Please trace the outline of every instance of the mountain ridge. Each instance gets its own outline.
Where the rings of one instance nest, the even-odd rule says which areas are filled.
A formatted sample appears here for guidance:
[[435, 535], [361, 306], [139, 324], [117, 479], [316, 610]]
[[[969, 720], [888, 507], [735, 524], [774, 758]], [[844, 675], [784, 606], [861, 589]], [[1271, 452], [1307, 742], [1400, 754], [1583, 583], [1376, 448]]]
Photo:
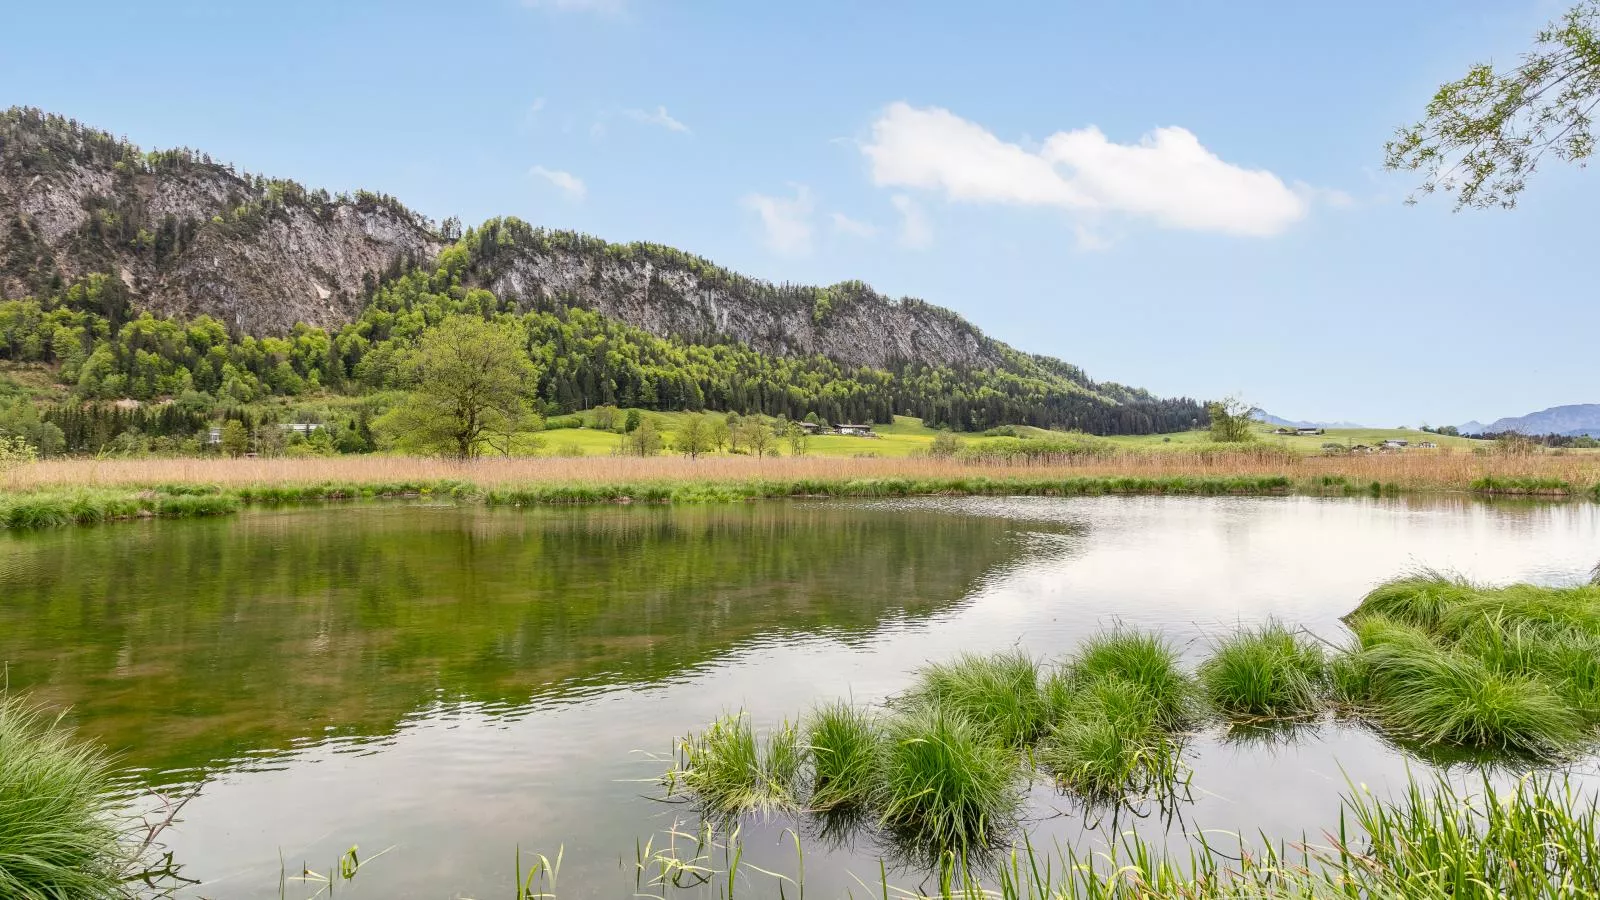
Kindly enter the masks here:
[[114, 280], [101, 288], [106, 302], [184, 319], [210, 315], [241, 336], [285, 336], [305, 325], [334, 332], [357, 321], [379, 286], [434, 262], [460, 275], [460, 290], [485, 289], [521, 312], [581, 307], [660, 337], [711, 346], [730, 341], [778, 358], [821, 356], [844, 366], [893, 372], [918, 366], [1053, 383], [1060, 392], [1084, 394], [1107, 406], [1152, 406], [1151, 422], [1194, 424], [1205, 416], [1192, 400], [1166, 401], [1140, 389], [1091, 379], [1075, 365], [1004, 345], [952, 311], [914, 298], [891, 299], [857, 280], [824, 287], [770, 283], [733, 272], [703, 258], [656, 243], [613, 244], [585, 235], [541, 229], [508, 217], [465, 230], [453, 218], [437, 224], [383, 193], [336, 194], [241, 171], [190, 149], [145, 152], [130, 143], [60, 116], [18, 106], [0, 114], [0, 297], [48, 297], [93, 274]]
[[1521, 416], [1500, 418], [1486, 425], [1475, 420], [1458, 427], [1463, 434], [1515, 432], [1531, 435], [1553, 434], [1567, 436], [1586, 435], [1600, 437], [1600, 403], [1587, 404], [1571, 404], [1555, 406]]

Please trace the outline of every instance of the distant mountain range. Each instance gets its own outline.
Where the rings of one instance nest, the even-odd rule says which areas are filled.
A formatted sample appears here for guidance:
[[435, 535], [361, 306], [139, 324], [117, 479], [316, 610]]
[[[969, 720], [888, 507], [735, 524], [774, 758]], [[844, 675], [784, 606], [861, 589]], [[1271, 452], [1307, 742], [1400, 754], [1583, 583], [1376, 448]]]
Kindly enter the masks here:
[[1282, 427], [1305, 428], [1323, 428], [1346, 429], [1363, 428], [1367, 426], [1349, 422], [1316, 422], [1284, 419], [1261, 410], [1257, 410], [1254, 417], [1265, 424]]
[[1573, 404], [1553, 407], [1537, 412], [1518, 417], [1500, 418], [1486, 425], [1473, 420], [1458, 427], [1463, 434], [1476, 434], [1514, 431], [1530, 435], [1554, 434], [1571, 436], [1586, 435], [1600, 437], [1600, 404]]

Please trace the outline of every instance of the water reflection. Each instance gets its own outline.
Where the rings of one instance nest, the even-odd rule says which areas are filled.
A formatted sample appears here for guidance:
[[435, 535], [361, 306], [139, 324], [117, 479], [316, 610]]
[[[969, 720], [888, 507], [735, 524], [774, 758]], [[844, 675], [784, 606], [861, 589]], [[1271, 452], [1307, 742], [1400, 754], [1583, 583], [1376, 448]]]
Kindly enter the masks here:
[[[374, 506], [253, 513], [220, 522], [154, 522], [0, 538], [0, 651], [12, 684], [73, 708], [75, 720], [157, 781], [207, 780], [173, 843], [209, 897], [276, 898], [280, 856], [325, 867], [350, 845], [398, 848], [361, 875], [352, 896], [508, 896], [516, 850], [565, 853], [560, 895], [604, 898], [631, 892], [640, 842], [688, 813], [648, 799], [661, 768], [642, 751], [669, 752], [674, 738], [741, 707], [765, 726], [839, 696], [874, 703], [903, 688], [923, 661], [1018, 646], [1043, 660], [1063, 657], [1087, 634], [1115, 621], [1158, 629], [1197, 656], [1223, 630], [1272, 617], [1342, 640], [1341, 617], [1373, 583], [1423, 564], [1493, 581], [1573, 582], [1591, 567], [1600, 548], [1600, 507], [1588, 504], [1483, 503], [1460, 498], [1370, 500], [1291, 498], [976, 498], [716, 507], [511, 511]], [[1192, 802], [1090, 811], [1045, 783], [1029, 791], [1030, 826], [1037, 844], [1081, 844], [1132, 822], [1180, 834], [1193, 826], [1294, 838], [1330, 825], [1349, 779], [1381, 787], [1424, 763], [1363, 729], [1323, 720], [1284, 736], [1201, 733], [1187, 747]], [[803, 829], [808, 893], [831, 898], [876, 882], [881, 845], [869, 834], [780, 821], [743, 824], [747, 863], [794, 875], [793, 828]], [[908, 868], [891, 879], [907, 888], [928, 876]]]

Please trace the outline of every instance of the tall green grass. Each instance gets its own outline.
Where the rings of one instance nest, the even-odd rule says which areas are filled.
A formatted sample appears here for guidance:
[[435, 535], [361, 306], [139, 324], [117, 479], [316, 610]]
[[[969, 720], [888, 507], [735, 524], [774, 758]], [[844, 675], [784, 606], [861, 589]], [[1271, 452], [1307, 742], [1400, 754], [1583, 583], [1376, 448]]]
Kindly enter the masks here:
[[813, 768], [810, 807], [815, 812], [856, 811], [872, 808], [878, 794], [884, 747], [875, 717], [866, 711], [838, 702], [815, 709], [808, 724], [807, 742]]
[[1181, 777], [1181, 743], [1162, 723], [1161, 705], [1143, 685], [1114, 674], [1078, 684], [1037, 752], [1037, 759], [1061, 787], [1091, 800], [1118, 800], [1129, 795], [1169, 794]]
[[1470, 483], [1469, 490], [1477, 493], [1522, 496], [1568, 496], [1576, 492], [1572, 484], [1560, 478], [1528, 477], [1491, 477], [1478, 478]]
[[1018, 760], [1013, 750], [985, 736], [980, 726], [961, 715], [936, 705], [920, 705], [896, 715], [889, 723], [883, 770], [883, 809], [880, 823], [912, 846], [952, 851], [962, 855], [989, 847], [994, 837], [1012, 824], [1021, 801]]
[[1593, 793], [1583, 794], [1573, 781], [1548, 775], [1525, 776], [1510, 791], [1498, 790], [1485, 774], [1479, 794], [1470, 794], [1442, 775], [1426, 786], [1411, 778], [1399, 798], [1384, 800], [1362, 791], [1349, 795], [1345, 802], [1351, 818], [1364, 836], [1335, 859], [1329, 852], [1329, 869], [1346, 873], [1350, 880], [1370, 890], [1366, 896], [1448, 898], [1575, 898], [1600, 896], [1600, 816]]
[[[1189, 829], [1192, 841], [1175, 849], [1163, 826], [1148, 836], [1139, 826], [1121, 831], [1099, 848], [1065, 847], [1043, 853], [1026, 837], [987, 866], [968, 865], [968, 858], [953, 849], [940, 856], [935, 875], [911, 890], [893, 885], [887, 868], [861, 885], [871, 897], [941, 900], [1307, 900], [1342, 898], [1418, 898], [1422, 900], [1571, 900], [1600, 896], [1600, 813], [1595, 796], [1567, 777], [1532, 775], [1503, 790], [1486, 775], [1472, 788], [1441, 774], [1424, 780], [1412, 776], [1396, 794], [1384, 798], [1359, 787], [1348, 790], [1325, 828], [1294, 843], [1251, 845], [1247, 840], [1200, 828]], [[721, 841], [701, 836], [677, 853], [677, 843], [641, 856], [640, 870], [695, 873], [695, 884], [715, 881], [730, 888], [744, 884], [740, 835], [730, 832]], [[807, 864], [803, 847], [796, 842], [797, 867], [793, 875], [757, 870], [776, 889], [763, 893], [759, 882], [749, 885], [754, 896], [804, 896]]]
[[112, 780], [112, 770], [106, 758], [91, 746], [77, 741], [58, 719], [53, 719], [18, 698], [0, 696], [0, 896], [13, 900], [94, 900], [123, 897], [125, 874], [136, 860], [123, 844]]
[[1018, 749], [1035, 741], [1047, 726], [1047, 704], [1039, 685], [1039, 668], [1036, 662], [1019, 651], [994, 654], [962, 654], [951, 662], [931, 664], [922, 669], [915, 685], [902, 700], [906, 703], [932, 705], [963, 718], [978, 726], [984, 736], [1005, 746]]
[[692, 793], [709, 814], [728, 816], [751, 814], [767, 815], [798, 808], [799, 781], [807, 753], [796, 726], [787, 721], [772, 731], [764, 743], [759, 740], [747, 716], [741, 713], [725, 716], [697, 735], [692, 735], [679, 741], [677, 765], [663, 777], [670, 794], [679, 784]]
[[1116, 678], [1137, 685], [1152, 708], [1155, 723], [1166, 729], [1182, 728], [1194, 718], [1196, 693], [1192, 680], [1181, 668], [1177, 650], [1166, 639], [1152, 633], [1120, 627], [1088, 639], [1064, 669], [1067, 677], [1075, 685], [1088, 685], [1109, 678]]
[[1404, 739], [1430, 744], [1549, 756], [1570, 755], [1593, 741], [1600, 718], [1600, 589], [1590, 585], [1562, 589], [1522, 584], [1493, 589], [1431, 572], [1388, 582], [1371, 591], [1346, 619], [1356, 636], [1356, 649], [1334, 665], [1335, 693], [1348, 704], [1362, 709], [1369, 719]]
[[1321, 647], [1276, 622], [1270, 622], [1262, 626], [1228, 636], [1216, 643], [1209, 658], [1200, 666], [1197, 675], [1205, 697], [1214, 708], [1231, 717], [1247, 719], [1289, 718], [1309, 716], [1319, 711], [1327, 677], [1327, 666]]

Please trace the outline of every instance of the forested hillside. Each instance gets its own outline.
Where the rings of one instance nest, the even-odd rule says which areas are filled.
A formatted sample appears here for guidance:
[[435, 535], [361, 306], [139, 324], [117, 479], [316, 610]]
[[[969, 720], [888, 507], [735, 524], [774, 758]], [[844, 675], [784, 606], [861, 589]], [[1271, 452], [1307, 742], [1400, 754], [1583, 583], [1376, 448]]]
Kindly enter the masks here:
[[225, 409], [274, 396], [326, 392], [359, 394], [406, 387], [403, 360], [425, 328], [456, 312], [517, 321], [538, 374], [537, 394], [547, 415], [605, 403], [666, 410], [699, 409], [884, 421], [899, 412], [962, 430], [1020, 423], [1118, 434], [1179, 430], [1205, 418], [1198, 403], [1091, 380], [1069, 363], [1022, 353], [991, 339], [954, 313], [914, 299], [889, 299], [856, 281], [823, 288], [772, 284], [738, 275], [691, 254], [653, 244], [616, 245], [583, 235], [543, 230], [506, 217], [463, 231], [455, 222], [433, 223], [380, 194], [331, 195], [287, 181], [242, 174], [191, 150], [146, 153], [109, 135], [33, 109], [0, 113], [0, 359], [50, 365], [79, 401], [180, 400], [186, 410]]

